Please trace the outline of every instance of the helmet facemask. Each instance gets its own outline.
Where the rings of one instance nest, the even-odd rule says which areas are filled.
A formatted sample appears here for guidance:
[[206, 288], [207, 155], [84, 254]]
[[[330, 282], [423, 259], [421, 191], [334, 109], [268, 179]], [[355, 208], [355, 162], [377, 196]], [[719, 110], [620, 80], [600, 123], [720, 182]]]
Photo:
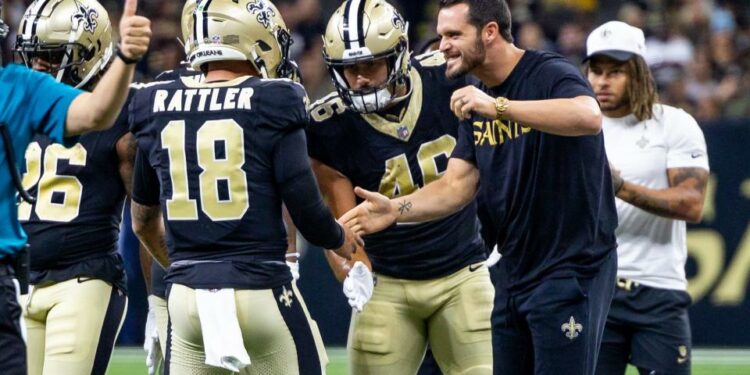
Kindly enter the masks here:
[[[409, 96], [409, 92], [396, 98], [399, 88], [408, 86], [408, 68], [404, 70], [404, 64], [409, 65], [407, 49], [409, 45], [402, 39], [393, 49], [376, 55], [340, 60], [334, 60], [325, 55], [324, 58], [335, 87], [345, 104], [354, 110], [361, 113], [372, 113], [385, 109], [393, 103], [400, 101]], [[353, 89], [345, 78], [344, 69], [349, 66], [366, 61], [374, 61], [384, 59], [386, 63], [388, 73], [385, 81], [377, 86], [358, 89]]]
[[48, 71], [57, 81], [76, 87], [82, 87], [88, 83], [95, 74], [102, 70], [105, 61], [99, 61], [87, 76], [80, 68], [84, 65], [86, 61], [94, 57], [95, 51], [87, 49], [84, 45], [75, 42], [60, 44], [47, 44], [39, 41], [37, 36], [33, 36], [31, 40], [25, 40], [20, 36], [17, 37], [15, 52], [22, 63], [28, 67], [33, 69], [35, 64], [40, 60], [50, 67]]

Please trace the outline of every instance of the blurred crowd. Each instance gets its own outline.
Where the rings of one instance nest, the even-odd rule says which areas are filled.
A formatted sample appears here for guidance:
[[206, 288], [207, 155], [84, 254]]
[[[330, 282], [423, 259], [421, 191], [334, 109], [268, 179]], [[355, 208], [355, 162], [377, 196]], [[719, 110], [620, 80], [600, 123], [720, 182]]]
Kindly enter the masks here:
[[[723, 118], [750, 118], [750, 0], [509, 0], [513, 14], [515, 42], [520, 48], [549, 50], [562, 54], [575, 63], [580, 63], [585, 54], [587, 34], [594, 28], [607, 20], [618, 19], [644, 29], [647, 39], [647, 61], [652, 68], [659, 87], [660, 101], [684, 108], [702, 122]], [[304, 82], [312, 99], [320, 98], [333, 89], [321, 56], [321, 37], [328, 17], [342, 1], [338, 0], [273, 0], [295, 36], [291, 53], [302, 69]], [[183, 57], [183, 49], [178, 37], [181, 33], [179, 21], [183, 1], [164, 1], [146, 0], [139, 3], [139, 13], [152, 18], [154, 34], [152, 48], [147, 59], [140, 65], [141, 79], [147, 80], [159, 72], [177, 66]], [[391, 0], [410, 22], [411, 47], [417, 52], [434, 37], [438, 0]], [[5, 0], [7, 22], [15, 28], [30, 0]], [[113, 24], [117, 24], [122, 0], [100, 0], [110, 12]]]

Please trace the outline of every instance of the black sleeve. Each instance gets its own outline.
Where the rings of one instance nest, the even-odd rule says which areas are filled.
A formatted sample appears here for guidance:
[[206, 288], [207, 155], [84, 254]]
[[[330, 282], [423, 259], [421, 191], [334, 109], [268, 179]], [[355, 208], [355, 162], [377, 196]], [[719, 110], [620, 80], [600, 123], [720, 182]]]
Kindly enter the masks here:
[[540, 82], [540, 86], [545, 84], [549, 86], [548, 98], [574, 98], [580, 96], [586, 96], [595, 97], [588, 80], [584, 77], [578, 68], [574, 66], [563, 58], [550, 61], [544, 74], [539, 78], [548, 77]]
[[275, 180], [280, 189], [282, 198], [287, 207], [293, 221], [306, 240], [315, 245], [328, 249], [340, 248], [344, 241], [344, 233], [342, 228], [335, 220], [324, 203], [312, 171], [307, 154], [305, 134], [302, 129], [296, 129], [281, 136], [273, 152], [273, 159]]
[[103, 134], [106, 134], [106, 140], [108, 147], [115, 149], [117, 143], [123, 136], [129, 132], [129, 102], [132, 98], [133, 90], [131, 89], [128, 99], [118, 115], [113, 125], [110, 129], [103, 131]]
[[148, 156], [145, 151], [139, 148], [136, 153], [135, 164], [133, 175], [133, 183], [132, 200], [139, 204], [147, 206], [154, 206], [160, 204], [160, 185], [156, 171], [148, 162]]
[[463, 159], [476, 165], [476, 160], [473, 127], [472, 123], [469, 121], [460, 121], [458, 128], [458, 141], [451, 155], [451, 158]]
[[333, 157], [334, 153], [330, 146], [334, 145], [342, 146], [338, 141], [337, 134], [333, 134], [333, 132], [324, 132], [325, 128], [333, 129], [337, 125], [333, 123], [317, 123], [312, 120], [306, 129], [307, 148], [309, 157], [310, 157], [319, 161], [338, 170], [342, 170], [341, 166], [336, 162], [336, 158]]

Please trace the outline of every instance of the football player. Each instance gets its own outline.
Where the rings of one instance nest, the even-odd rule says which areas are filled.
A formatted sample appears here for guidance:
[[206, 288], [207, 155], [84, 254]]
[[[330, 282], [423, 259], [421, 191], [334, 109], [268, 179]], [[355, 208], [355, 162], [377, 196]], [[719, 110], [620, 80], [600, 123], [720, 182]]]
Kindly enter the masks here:
[[[328, 198], [332, 210], [338, 217], [356, 205], [353, 186], [363, 186], [391, 197], [405, 196], [443, 175], [457, 137], [458, 121], [450, 110], [450, 96], [454, 90], [466, 84], [464, 80], [445, 79], [445, 61], [439, 52], [411, 58], [407, 36], [407, 23], [391, 4], [381, 0], [350, 0], [342, 4], [331, 17], [324, 38], [324, 57], [337, 91], [316, 102], [311, 109], [312, 123], [308, 129], [308, 148], [321, 189]], [[339, 279], [344, 279], [345, 290], [352, 304], [360, 313], [353, 314], [348, 341], [349, 367], [352, 374], [416, 374], [429, 343], [440, 368], [445, 374], [463, 373], [490, 374], [492, 366], [490, 318], [494, 293], [487, 268], [483, 266], [486, 251], [479, 235], [476, 204], [472, 202], [455, 214], [426, 223], [397, 225], [367, 237], [366, 248], [377, 282], [368, 305], [362, 306], [368, 296], [366, 275], [361, 266], [343, 261], [328, 253], [329, 261]]]
[[[28, 332], [27, 345], [29, 374], [104, 374], [119, 330], [123, 321], [127, 302], [125, 276], [122, 259], [117, 251], [119, 228], [124, 200], [130, 189], [135, 151], [134, 137], [128, 131], [123, 112], [110, 130], [82, 135], [71, 148], [55, 143], [47, 135], [37, 134], [26, 150], [26, 172], [23, 179], [24, 186], [37, 201], [33, 205], [22, 201], [18, 209], [19, 218], [29, 238], [30, 254], [30, 292], [22, 298], [23, 315]], [[15, 48], [23, 63], [35, 70], [51, 74], [56, 80], [91, 92], [113, 57], [112, 29], [107, 12], [96, 0], [54, 0], [32, 2], [21, 21]]]
[[[191, 31], [188, 60], [192, 66], [205, 72], [205, 82], [185, 77], [156, 83], [137, 91], [131, 105], [131, 128], [138, 140], [132, 211], [134, 232], [164, 267], [170, 263], [167, 275], [170, 329], [166, 369], [172, 374], [223, 374], [244, 369], [251, 374], [324, 374], [327, 359], [315, 322], [311, 320], [285, 261], [287, 242], [282, 217], [282, 201], [302, 234], [313, 244], [334, 250], [347, 259], [355, 247], [355, 238], [334, 220], [323, 204], [307, 159], [303, 127], [307, 124], [306, 95], [302, 86], [286, 78], [295, 72], [287, 56], [291, 38], [277, 9], [267, 0], [201, 0], [187, 21]], [[164, 216], [164, 227], [160, 227], [159, 212]], [[228, 336], [216, 335], [226, 327]]]

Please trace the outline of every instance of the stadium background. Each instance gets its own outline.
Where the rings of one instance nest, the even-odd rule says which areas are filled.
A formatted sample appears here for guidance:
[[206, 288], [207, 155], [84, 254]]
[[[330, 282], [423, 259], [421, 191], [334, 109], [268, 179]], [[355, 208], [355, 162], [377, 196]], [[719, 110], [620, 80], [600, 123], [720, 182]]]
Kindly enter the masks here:
[[[509, 0], [513, 14], [515, 43], [522, 48], [554, 50], [578, 64], [584, 56], [586, 36], [591, 29], [608, 20], [619, 19], [644, 29], [647, 37], [647, 59], [657, 79], [661, 101], [685, 109], [697, 119], [705, 131], [712, 171], [703, 222], [688, 227], [689, 259], [687, 268], [694, 305], [690, 310], [694, 345], [698, 347], [750, 347], [750, 302], [748, 295], [750, 270], [750, 0]], [[305, 84], [311, 99], [320, 98], [332, 89], [321, 55], [321, 34], [328, 17], [340, 2], [336, 0], [276, 0], [276, 4], [294, 34], [293, 57], [301, 67]], [[300, 287], [313, 316], [319, 323], [327, 346], [345, 346], [350, 311], [318, 248], [303, 249]], [[140, 0], [139, 13], [151, 18], [154, 34], [149, 55], [138, 66], [138, 80], [147, 81], [159, 72], [177, 66], [182, 58], [182, 48], [176, 38], [180, 34], [179, 17], [183, 1]], [[143, 285], [137, 259], [137, 242], [129, 231], [123, 231], [121, 250], [127, 261], [130, 295], [128, 316], [119, 338], [119, 345], [139, 345], [142, 341], [146, 307]], [[418, 50], [435, 35], [434, 19], [437, 12], [437, 0], [419, 1], [391, 0], [410, 22], [411, 48]], [[5, 21], [15, 28], [30, 0], [5, 0]], [[112, 22], [116, 27], [122, 5], [120, 0], [100, 0], [110, 12]], [[3, 50], [7, 59], [16, 35], [12, 34]], [[130, 228], [127, 216], [123, 228]]]

